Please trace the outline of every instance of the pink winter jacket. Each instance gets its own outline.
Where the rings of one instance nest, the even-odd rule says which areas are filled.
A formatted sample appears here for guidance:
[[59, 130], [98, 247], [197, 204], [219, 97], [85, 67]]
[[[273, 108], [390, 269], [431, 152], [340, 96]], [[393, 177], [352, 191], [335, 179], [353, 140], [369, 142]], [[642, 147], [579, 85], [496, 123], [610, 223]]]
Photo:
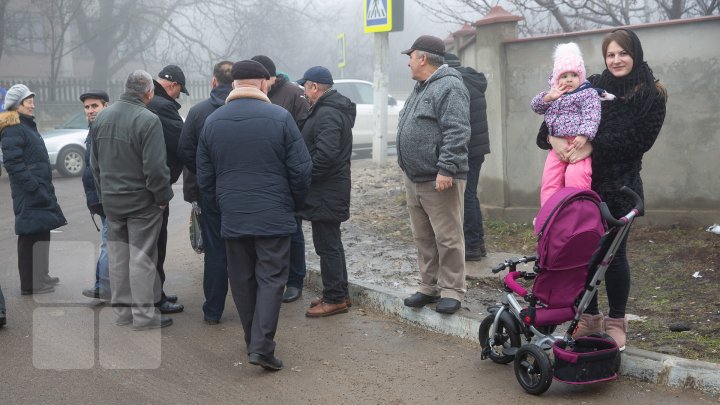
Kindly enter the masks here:
[[599, 96], [595, 88], [586, 88], [575, 93], [565, 94], [555, 101], [546, 102], [542, 99], [548, 92], [544, 91], [534, 97], [531, 102], [531, 107], [534, 112], [545, 115], [545, 121], [548, 127], [550, 135], [560, 137], [569, 137], [583, 135], [592, 140], [596, 134], [600, 122], [601, 112], [601, 105]]

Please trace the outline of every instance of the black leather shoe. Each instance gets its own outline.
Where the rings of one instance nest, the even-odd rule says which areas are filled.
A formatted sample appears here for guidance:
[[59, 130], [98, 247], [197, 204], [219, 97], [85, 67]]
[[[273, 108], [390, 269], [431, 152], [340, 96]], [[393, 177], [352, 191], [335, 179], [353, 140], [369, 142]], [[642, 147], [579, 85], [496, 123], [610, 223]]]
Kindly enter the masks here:
[[450, 314], [454, 314], [461, 306], [461, 302], [458, 300], [450, 298], [441, 298], [437, 304], [435, 310], [439, 313]]
[[2, 326], [6, 325], [6, 316], [5, 312], [0, 312], [0, 327], [4, 327]]
[[484, 244], [482, 244], [475, 247], [466, 247], [465, 254], [465, 261], [479, 261], [483, 258], [487, 256], [487, 253]]
[[51, 293], [55, 291], [53, 286], [48, 284], [47, 284], [40, 286], [32, 290], [21, 290], [21, 295], [29, 295], [40, 294]]
[[294, 287], [287, 287], [283, 295], [282, 302], [287, 303], [289, 303], [298, 300], [302, 295], [302, 290], [298, 288]]
[[206, 317], [208, 316], [203, 316], [203, 322], [209, 325], [216, 325], [220, 323], [219, 319], [213, 319]]
[[60, 281], [61, 280], [57, 277], [52, 277], [48, 275], [45, 275], [43, 279], [43, 282], [44, 280], [45, 284], [54, 285], [58, 284]]
[[149, 324], [145, 325], [133, 326], [133, 330], [137, 331], [141, 331], [153, 329], [163, 328], [169, 326], [173, 324], [172, 318], [168, 317], [161, 317], [159, 322], [152, 322]]
[[283, 365], [282, 361], [274, 356], [265, 356], [258, 353], [250, 353], [248, 356], [248, 360], [250, 364], [256, 365], [260, 366], [266, 370], [273, 371], [277, 371], [282, 369]]
[[99, 288], [89, 288], [91, 289], [86, 289], [82, 291], [82, 295], [89, 298], [94, 298], [98, 299], [109, 300], [111, 299], [111, 295], [109, 291], [103, 290]]
[[431, 296], [418, 292], [417, 292], [409, 297], [404, 299], [404, 305], [410, 307], [416, 307], [414, 308], [422, 307], [428, 304], [437, 302], [441, 298], [438, 296]]
[[176, 303], [178, 300], [178, 296], [175, 294], [171, 294], [167, 295], [166, 293], [166, 300], [172, 303]]
[[183, 311], [185, 307], [181, 304], [177, 304], [166, 301], [164, 303], [159, 306], [159, 309], [162, 314], [178, 313]]

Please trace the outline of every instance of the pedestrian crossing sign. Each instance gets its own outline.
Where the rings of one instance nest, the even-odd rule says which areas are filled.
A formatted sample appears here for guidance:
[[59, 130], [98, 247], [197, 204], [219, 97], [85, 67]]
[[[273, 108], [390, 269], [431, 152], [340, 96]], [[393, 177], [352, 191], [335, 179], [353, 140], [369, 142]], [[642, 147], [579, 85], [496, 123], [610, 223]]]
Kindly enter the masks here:
[[364, 22], [364, 32], [367, 33], [381, 32], [398, 31], [402, 30], [402, 19], [403, 13], [402, 6], [403, 0], [363, 0]]

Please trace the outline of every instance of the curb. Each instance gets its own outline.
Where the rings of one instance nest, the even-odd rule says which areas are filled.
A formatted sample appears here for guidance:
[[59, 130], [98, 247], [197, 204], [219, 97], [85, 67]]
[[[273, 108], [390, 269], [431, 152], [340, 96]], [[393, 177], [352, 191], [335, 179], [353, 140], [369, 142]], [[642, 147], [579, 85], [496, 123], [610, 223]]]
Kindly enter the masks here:
[[[692, 389], [711, 395], [720, 395], [720, 364], [682, 358], [629, 347], [622, 354], [620, 374], [643, 381], [678, 389]], [[432, 331], [461, 338], [478, 344], [478, 329], [481, 321], [464, 316], [461, 312], [452, 315], [444, 315], [427, 308], [416, 309], [405, 307], [401, 297], [387, 290], [357, 282], [349, 282], [350, 295], [353, 303], [380, 313], [394, 317], [404, 322]], [[322, 282], [319, 271], [308, 268], [306, 278], [307, 286], [322, 291]]]

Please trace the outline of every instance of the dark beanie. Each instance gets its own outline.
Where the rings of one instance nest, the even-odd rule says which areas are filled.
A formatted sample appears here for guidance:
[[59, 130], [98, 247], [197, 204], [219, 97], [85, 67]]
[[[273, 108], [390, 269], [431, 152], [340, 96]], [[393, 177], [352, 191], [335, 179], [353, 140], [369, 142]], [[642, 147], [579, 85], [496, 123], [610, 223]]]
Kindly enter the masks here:
[[253, 57], [252, 56], [251, 60], [258, 62], [263, 65], [270, 75], [272, 77], [277, 76], [276, 72], [276, 68], [274, 62], [268, 57], [264, 55], [258, 55]]
[[233, 64], [231, 71], [231, 75], [233, 80], [256, 79], [264, 79], [268, 80], [270, 76], [266, 68], [258, 62], [251, 60], [243, 60]]
[[444, 56], [445, 63], [450, 67], [454, 67], [453, 68], [462, 66], [458, 57], [458, 56], [452, 53], [445, 53]]

